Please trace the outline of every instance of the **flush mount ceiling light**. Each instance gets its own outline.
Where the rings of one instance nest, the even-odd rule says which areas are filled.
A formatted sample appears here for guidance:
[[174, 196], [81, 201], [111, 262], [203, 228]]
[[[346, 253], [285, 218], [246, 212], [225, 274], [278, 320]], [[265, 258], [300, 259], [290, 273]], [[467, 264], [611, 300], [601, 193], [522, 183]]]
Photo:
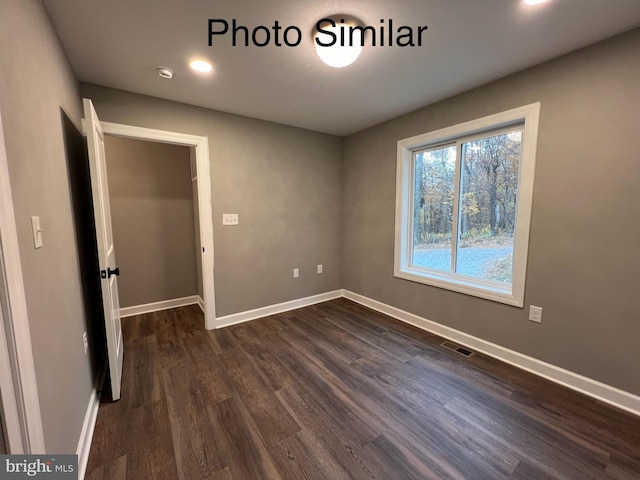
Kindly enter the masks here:
[[549, 0], [524, 0], [524, 2], [525, 4], [530, 6], [537, 5], [547, 2]]
[[213, 67], [212, 66], [209, 62], [202, 60], [192, 60], [189, 65], [192, 69], [198, 72], [205, 73], [211, 72]]
[[317, 54], [324, 63], [332, 67], [339, 68], [345, 67], [353, 63], [359, 56], [362, 50], [363, 38], [362, 22], [354, 17], [347, 15], [334, 15], [318, 21], [313, 32], [313, 39]]
[[156, 72], [161, 78], [170, 79], [172, 78], [174, 74], [172, 70], [166, 67], [156, 67], [155, 70]]

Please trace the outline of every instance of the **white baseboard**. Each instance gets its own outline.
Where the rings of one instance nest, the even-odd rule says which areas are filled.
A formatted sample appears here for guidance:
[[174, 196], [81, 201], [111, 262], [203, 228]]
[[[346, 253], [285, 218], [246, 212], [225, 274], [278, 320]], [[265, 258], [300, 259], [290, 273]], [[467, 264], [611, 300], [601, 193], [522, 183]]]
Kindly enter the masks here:
[[[343, 297], [385, 314], [391, 317], [455, 342], [568, 388], [640, 417], [640, 397], [589, 378], [528, 356], [394, 307], [347, 290], [336, 290], [321, 294], [217, 318], [215, 327], [220, 328], [284, 312]], [[101, 386], [106, 372], [106, 365], [99, 380], [91, 395], [77, 449], [79, 460], [79, 480], [84, 479], [99, 406]], [[195, 296], [131, 308], [140, 308], [139, 313], [143, 313], [197, 303], [202, 307], [204, 302]], [[154, 309], [146, 309], [152, 305]]]
[[296, 309], [338, 298], [343, 297], [343, 290], [337, 290], [307, 297], [277, 304], [221, 317], [216, 318], [216, 328], [226, 327], [236, 324], [245, 322], [263, 317]]
[[78, 456], [78, 479], [83, 480], [85, 475], [90, 452], [91, 445], [97, 417], [102, 389], [106, 373], [107, 366], [106, 362], [91, 393], [87, 409], [76, 452]]
[[202, 297], [198, 295], [197, 298], [197, 303], [200, 308], [201, 309], [204, 314], [205, 312], [205, 308], [204, 301]]
[[350, 291], [344, 290], [343, 296], [348, 299], [407, 323], [445, 338], [556, 383], [636, 415], [640, 416], [640, 397], [619, 389], [578, 374], [528, 356], [421, 317]]
[[199, 296], [195, 295], [192, 296], [168, 300], [134, 306], [121, 308], [120, 313], [122, 318], [137, 315], [143, 314], [190, 305], [199, 303]]
[[[640, 416], [640, 397], [617, 388], [531, 357], [408, 312], [347, 290], [337, 290], [321, 294], [216, 318], [215, 324], [217, 328], [229, 326], [342, 297], [346, 298], [383, 313], [404, 322], [423, 329], [551, 381], [636, 415]], [[200, 296], [193, 296], [120, 309], [123, 317], [198, 303], [204, 312], [204, 302]]]

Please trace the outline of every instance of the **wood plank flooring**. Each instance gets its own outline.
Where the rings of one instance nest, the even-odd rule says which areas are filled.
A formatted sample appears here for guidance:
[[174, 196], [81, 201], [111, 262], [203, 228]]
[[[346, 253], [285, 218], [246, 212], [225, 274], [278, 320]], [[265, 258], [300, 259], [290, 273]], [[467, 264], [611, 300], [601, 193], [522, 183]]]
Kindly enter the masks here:
[[91, 480], [196, 479], [368, 479], [527, 479], [640, 479], [640, 419], [480, 354], [467, 357], [440, 347], [442, 339], [344, 299], [340, 299], [215, 331], [205, 331], [201, 310], [192, 306], [123, 319], [125, 350], [122, 398], [113, 404], [105, 393], [99, 410], [86, 478]]

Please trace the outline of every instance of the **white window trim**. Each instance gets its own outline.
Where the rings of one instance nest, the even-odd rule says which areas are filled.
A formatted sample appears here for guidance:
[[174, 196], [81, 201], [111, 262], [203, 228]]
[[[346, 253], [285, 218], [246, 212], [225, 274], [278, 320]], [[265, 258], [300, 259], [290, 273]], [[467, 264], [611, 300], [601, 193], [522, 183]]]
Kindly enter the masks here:
[[[397, 152], [396, 206], [394, 276], [400, 278], [523, 308], [524, 298], [531, 214], [540, 109], [540, 102], [511, 110], [398, 141]], [[522, 143], [522, 153], [519, 177], [516, 223], [514, 235], [513, 275], [511, 290], [502, 288], [496, 283], [461, 279], [457, 275], [455, 279], [445, 272], [441, 274], [417, 268], [411, 266], [411, 229], [410, 210], [412, 202], [412, 152], [417, 149], [454, 141], [461, 137], [487, 132], [517, 124], [524, 124]]]

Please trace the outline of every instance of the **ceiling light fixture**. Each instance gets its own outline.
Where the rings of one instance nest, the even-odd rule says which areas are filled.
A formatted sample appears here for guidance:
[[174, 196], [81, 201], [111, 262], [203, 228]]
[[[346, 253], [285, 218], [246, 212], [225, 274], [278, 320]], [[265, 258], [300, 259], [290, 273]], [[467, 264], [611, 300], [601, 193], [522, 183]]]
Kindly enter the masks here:
[[202, 73], [206, 73], [211, 72], [213, 68], [211, 64], [209, 62], [201, 60], [195, 60], [190, 62], [190, 67], [194, 70]]
[[170, 69], [166, 67], [156, 67], [155, 70], [156, 72], [161, 78], [170, 79], [173, 77], [174, 72]]
[[353, 29], [353, 27], [363, 27], [362, 22], [354, 17], [347, 15], [334, 15], [320, 20], [316, 25], [313, 35], [313, 39], [317, 54], [324, 63], [332, 67], [339, 68], [345, 67], [353, 63], [359, 56], [362, 50], [363, 38], [362, 40], [363, 31], [361, 28]]
[[524, 3], [527, 5], [532, 6], [544, 3], [548, 1], [549, 0], [524, 0]]

